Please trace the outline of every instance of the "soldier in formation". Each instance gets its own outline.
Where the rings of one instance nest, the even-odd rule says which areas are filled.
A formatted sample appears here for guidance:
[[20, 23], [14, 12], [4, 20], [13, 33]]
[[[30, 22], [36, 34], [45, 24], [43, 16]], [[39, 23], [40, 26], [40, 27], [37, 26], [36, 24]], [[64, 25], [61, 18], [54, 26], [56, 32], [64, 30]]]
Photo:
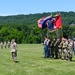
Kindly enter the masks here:
[[54, 54], [55, 50], [54, 44], [56, 41], [56, 39], [53, 39], [51, 42], [50, 46], [51, 50], [51, 58], [54, 58]]
[[4, 41], [5, 42], [0, 42], [0, 45], [1, 49], [9, 47], [7, 48], [11, 48], [10, 47], [11, 42], [9, 40], [8, 42]]
[[3, 49], [3, 42], [0, 43], [1, 49]]
[[49, 37], [45, 36], [44, 39], [45, 39], [44, 42], [43, 46], [44, 44], [44, 58], [49, 58], [50, 56], [50, 44], [51, 42]]
[[68, 48], [67, 46], [68, 53], [67, 51], [68, 55], [67, 53], [68, 59], [70, 62], [72, 60], [73, 50], [73, 41], [72, 40], [68, 40]]
[[[54, 39], [51, 41], [50, 39], [46, 39], [46, 45], [45, 43], [46, 49], [46, 53], [44, 54], [48, 55], [49, 53], [50, 58], [62, 59], [66, 60], [70, 60], [71, 61], [72, 60], [73, 50], [73, 41], [70, 39], [63, 38], [65, 39], [60, 38], [62, 39]], [[47, 42], [50, 40], [50, 43]], [[48, 50], [49, 48], [49, 52]]]
[[67, 39], [66, 39], [62, 40], [63, 45], [62, 43], [63, 56], [63, 59], [66, 60], [67, 58], [67, 46], [68, 44]]

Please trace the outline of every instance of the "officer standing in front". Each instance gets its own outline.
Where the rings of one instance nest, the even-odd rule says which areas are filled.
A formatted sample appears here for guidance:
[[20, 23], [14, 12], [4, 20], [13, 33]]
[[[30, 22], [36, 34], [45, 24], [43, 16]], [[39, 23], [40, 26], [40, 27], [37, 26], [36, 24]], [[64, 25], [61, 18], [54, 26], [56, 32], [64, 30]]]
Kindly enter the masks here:
[[13, 40], [12, 38], [11, 45], [11, 51], [13, 60], [16, 64], [17, 60], [17, 45], [14, 38]]

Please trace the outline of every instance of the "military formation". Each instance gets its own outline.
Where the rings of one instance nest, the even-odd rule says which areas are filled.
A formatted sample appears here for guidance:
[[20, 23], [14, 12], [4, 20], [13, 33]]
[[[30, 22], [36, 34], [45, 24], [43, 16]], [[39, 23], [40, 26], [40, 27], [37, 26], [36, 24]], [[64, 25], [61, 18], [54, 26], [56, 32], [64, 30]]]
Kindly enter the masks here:
[[1, 42], [0, 41], [0, 45], [1, 49], [6, 48], [4, 49], [9, 48], [10, 48], [11, 55], [14, 62], [16, 63], [17, 61], [17, 45], [15, 41], [15, 39], [12, 39], [10, 43], [10, 41], [6, 42], [7, 41]]
[[5, 40], [4, 42], [0, 42], [0, 45], [1, 49], [9, 47], [7, 48], [10, 48], [10, 43], [11, 45], [10, 41], [6, 42]]
[[[58, 37], [58, 39], [56, 38], [52, 40], [51, 41], [50, 37], [45, 36], [44, 39], [44, 44], [43, 42], [44, 48], [44, 58], [49, 58], [58, 59], [67, 60], [71, 61], [73, 56], [73, 52], [74, 54], [75, 56], [75, 38], [74, 40], [70, 39], [62, 38], [59, 39]], [[17, 50], [17, 45], [15, 41], [15, 39], [12, 39], [10, 43], [10, 41], [6, 42], [7, 41], [3, 42], [0, 42], [0, 45], [1, 49], [9, 47], [7, 48], [10, 48], [11, 53], [13, 61], [16, 62], [17, 60], [17, 52], [18, 48]]]
[[52, 40], [50, 40], [50, 38], [46, 36], [45, 35], [44, 46], [44, 58], [49, 58], [58, 59], [67, 60], [71, 61], [73, 56], [74, 50], [74, 40], [70, 39], [62, 38], [59, 39], [58, 37], [58, 39], [56, 38]]

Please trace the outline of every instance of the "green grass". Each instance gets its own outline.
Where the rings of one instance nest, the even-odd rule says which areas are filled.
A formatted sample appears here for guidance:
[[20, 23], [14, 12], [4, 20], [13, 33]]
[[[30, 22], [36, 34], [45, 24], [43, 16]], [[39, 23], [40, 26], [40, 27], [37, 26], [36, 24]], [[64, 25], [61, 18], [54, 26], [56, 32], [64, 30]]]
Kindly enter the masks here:
[[8, 49], [0, 49], [0, 75], [75, 75], [75, 64], [74, 59], [75, 61], [75, 56], [73, 56], [73, 61], [71, 62], [65, 60], [53, 59], [47, 58], [49, 59], [44, 59], [43, 56], [43, 45], [39, 44], [19, 44], [18, 47], [18, 56], [17, 58], [19, 62], [18, 63], [14, 63], [12, 59], [10, 49], [6, 48]]

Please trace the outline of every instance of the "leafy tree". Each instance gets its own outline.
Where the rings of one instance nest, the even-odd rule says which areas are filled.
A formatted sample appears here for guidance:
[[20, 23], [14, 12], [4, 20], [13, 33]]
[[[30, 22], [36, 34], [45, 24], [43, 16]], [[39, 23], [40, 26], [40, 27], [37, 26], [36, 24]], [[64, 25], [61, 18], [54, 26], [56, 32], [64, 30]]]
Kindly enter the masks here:
[[75, 24], [75, 19], [74, 15], [75, 17], [75, 12], [71, 12], [73, 11], [69, 12], [52, 12], [53, 16], [54, 15], [57, 15], [55, 14], [60, 13], [62, 17], [62, 23], [63, 25], [62, 30], [60, 29], [52, 33], [50, 32], [48, 32], [47, 28], [42, 30], [43, 29], [39, 29], [37, 25], [37, 20], [41, 18], [41, 17], [45, 17], [50, 15], [51, 13], [51, 12], [45, 13], [46, 12], [42, 13], [33, 14], [25, 15], [21, 14], [21, 15], [5, 16], [0, 16], [0, 41], [7, 41], [12, 39], [12, 38], [16, 39], [16, 42], [19, 43], [39, 43], [43, 42], [44, 38], [45, 35], [50, 37], [52, 39], [56, 37], [61, 37], [63, 33], [63, 36], [67, 38], [71, 38], [75, 36], [75, 26], [74, 28]]

